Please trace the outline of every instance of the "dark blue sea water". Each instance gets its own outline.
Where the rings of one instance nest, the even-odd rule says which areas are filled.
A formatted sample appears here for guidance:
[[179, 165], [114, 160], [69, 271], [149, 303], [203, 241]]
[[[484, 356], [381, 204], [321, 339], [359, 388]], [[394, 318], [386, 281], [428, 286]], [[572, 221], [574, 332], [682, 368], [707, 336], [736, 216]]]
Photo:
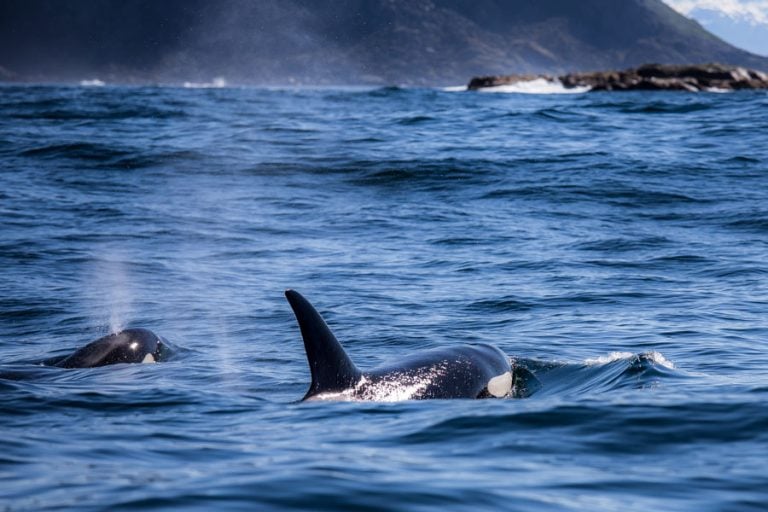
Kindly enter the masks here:
[[[0, 97], [0, 510], [329, 510], [735, 511], [768, 510], [768, 95], [764, 92], [717, 94], [662, 93], [545, 95], [489, 94], [422, 89], [219, 89], [3, 86]], [[538, 377], [542, 388], [526, 399], [298, 403], [310, 381], [301, 337], [282, 291], [292, 286], [314, 301], [360, 368], [367, 368], [423, 349], [472, 342], [493, 343]], [[176, 349], [166, 363], [74, 369], [41, 366], [42, 362], [125, 326], [146, 327], [169, 339]]]

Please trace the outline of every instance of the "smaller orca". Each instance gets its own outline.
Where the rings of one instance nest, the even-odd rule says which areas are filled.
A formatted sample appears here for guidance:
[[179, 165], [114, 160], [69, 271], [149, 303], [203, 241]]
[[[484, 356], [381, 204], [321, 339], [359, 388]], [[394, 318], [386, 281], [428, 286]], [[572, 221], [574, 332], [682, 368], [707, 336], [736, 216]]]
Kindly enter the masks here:
[[105, 336], [94, 341], [77, 350], [68, 356], [47, 361], [51, 365], [63, 368], [88, 368], [120, 363], [153, 363], [159, 361], [166, 349], [167, 342], [162, 338], [151, 331], [140, 328], [132, 328]]
[[298, 292], [288, 289], [285, 294], [293, 310], [300, 328], [311, 373], [311, 386], [302, 400], [324, 399], [351, 400], [391, 401], [422, 399], [483, 398], [512, 396], [514, 382], [509, 359], [501, 350], [489, 344], [466, 344], [429, 350], [399, 360], [397, 364], [378, 368], [364, 372], [357, 368], [315, 308]]

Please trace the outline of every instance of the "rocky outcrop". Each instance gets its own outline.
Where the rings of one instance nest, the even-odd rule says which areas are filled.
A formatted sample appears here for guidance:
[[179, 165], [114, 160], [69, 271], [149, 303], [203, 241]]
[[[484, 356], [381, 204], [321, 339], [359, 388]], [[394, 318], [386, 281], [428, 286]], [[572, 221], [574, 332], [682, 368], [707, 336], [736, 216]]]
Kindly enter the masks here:
[[693, 92], [719, 90], [768, 89], [768, 74], [762, 72], [741, 67], [727, 66], [719, 64], [693, 65], [669, 65], [647, 64], [642, 66], [622, 71], [610, 71], [579, 73], [571, 73], [560, 76], [542, 75], [515, 75], [476, 77], [471, 80], [468, 86], [470, 90], [521, 83], [539, 79], [560, 83], [567, 88], [587, 88], [591, 91], [623, 91], [646, 90], [685, 91]]

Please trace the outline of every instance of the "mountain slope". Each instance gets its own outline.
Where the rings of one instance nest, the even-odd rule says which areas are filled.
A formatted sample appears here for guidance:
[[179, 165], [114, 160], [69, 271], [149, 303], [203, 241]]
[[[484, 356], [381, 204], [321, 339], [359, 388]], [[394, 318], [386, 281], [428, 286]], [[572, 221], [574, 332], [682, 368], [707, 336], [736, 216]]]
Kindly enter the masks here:
[[68, 81], [91, 77], [120, 82], [160, 82], [207, 81], [220, 75], [235, 83], [287, 84], [375, 83], [460, 84], [473, 75], [535, 72], [560, 72], [632, 67], [647, 62], [678, 63], [720, 62], [768, 70], [768, 60], [728, 45], [691, 20], [681, 16], [659, 0], [265, 0], [163, 0], [0, 0], [0, 80]]

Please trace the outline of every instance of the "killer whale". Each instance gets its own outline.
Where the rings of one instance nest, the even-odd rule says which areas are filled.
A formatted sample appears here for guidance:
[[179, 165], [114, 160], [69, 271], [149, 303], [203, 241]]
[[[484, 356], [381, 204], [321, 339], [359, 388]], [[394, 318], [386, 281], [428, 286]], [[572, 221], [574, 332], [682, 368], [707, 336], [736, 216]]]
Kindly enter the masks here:
[[496, 347], [486, 344], [470, 344], [427, 350], [399, 360], [397, 364], [381, 367], [368, 371], [362, 371], [357, 368], [321, 316], [307, 299], [297, 292], [289, 289], [284, 293], [293, 310], [302, 335], [311, 374], [311, 385], [302, 400], [314, 400], [323, 399], [389, 401], [425, 399], [472, 398], [506, 397], [512, 393], [513, 383], [512, 369], [508, 357]]
[[100, 338], [80, 348], [70, 355], [49, 360], [46, 364], [63, 368], [89, 368], [121, 363], [153, 363], [158, 361], [166, 350], [167, 342], [161, 337], [149, 330], [141, 328], [130, 328]]

